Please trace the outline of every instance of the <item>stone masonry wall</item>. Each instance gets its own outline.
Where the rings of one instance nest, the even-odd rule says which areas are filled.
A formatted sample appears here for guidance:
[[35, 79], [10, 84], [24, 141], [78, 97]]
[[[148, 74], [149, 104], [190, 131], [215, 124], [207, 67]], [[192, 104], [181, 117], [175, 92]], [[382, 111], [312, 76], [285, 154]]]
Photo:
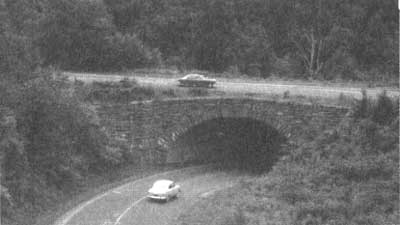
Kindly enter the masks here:
[[205, 98], [190, 99], [172, 99], [160, 101], [153, 101], [135, 102], [127, 104], [101, 104], [97, 106], [97, 111], [103, 125], [112, 133], [114, 137], [127, 141], [131, 149], [141, 151], [142, 161], [161, 163], [170, 162], [176, 162], [180, 160], [178, 154], [170, 147], [177, 137], [191, 127], [202, 122], [215, 118], [225, 118], [229, 117], [238, 118], [247, 118], [256, 119], [270, 124], [287, 137], [290, 143], [296, 144], [307, 128], [316, 129], [322, 131], [328, 128], [331, 128], [338, 124], [348, 111], [348, 109], [335, 107], [316, 105], [309, 105], [286, 102], [276, 102], [268, 100], [256, 99]]

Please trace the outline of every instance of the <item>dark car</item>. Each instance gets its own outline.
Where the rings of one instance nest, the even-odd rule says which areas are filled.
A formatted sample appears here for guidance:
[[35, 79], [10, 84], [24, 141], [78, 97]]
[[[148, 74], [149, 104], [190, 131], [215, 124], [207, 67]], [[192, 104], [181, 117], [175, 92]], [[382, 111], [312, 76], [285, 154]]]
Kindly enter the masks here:
[[180, 84], [180, 86], [191, 87], [208, 87], [212, 88], [215, 84], [216, 83], [216, 79], [214, 79], [208, 78], [203, 75], [197, 74], [188, 74], [178, 80]]

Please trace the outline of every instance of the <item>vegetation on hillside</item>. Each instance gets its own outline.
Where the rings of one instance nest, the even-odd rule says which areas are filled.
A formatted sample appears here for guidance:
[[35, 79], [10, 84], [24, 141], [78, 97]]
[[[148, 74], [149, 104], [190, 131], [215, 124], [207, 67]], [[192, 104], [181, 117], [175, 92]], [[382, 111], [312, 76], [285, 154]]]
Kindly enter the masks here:
[[[109, 138], [107, 132], [101, 129], [97, 116], [91, 107], [85, 104], [73, 95], [72, 96], [67, 84], [61, 81], [55, 81], [44, 77], [26, 81], [13, 95], [14, 100], [9, 104], [2, 104], [0, 108], [0, 139], [2, 175], [1, 180], [2, 189], [1, 198], [2, 202], [1, 215], [3, 224], [32, 224], [35, 215], [57, 205], [59, 201], [67, 199], [78, 192], [88, 177], [99, 176], [128, 162], [134, 162], [134, 158], [124, 145]], [[3, 95], [2, 100], [6, 100]]]
[[121, 82], [95, 82], [91, 84], [83, 84], [79, 85], [75, 88], [77, 92], [82, 94], [81, 97], [83, 101], [92, 102], [101, 101], [99, 102], [122, 103], [127, 103], [133, 101], [148, 100], [154, 98], [155, 94], [155, 90], [151, 87], [142, 86], [138, 85], [135, 81], [122, 80]]
[[[145, 96], [153, 95], [152, 91], [123, 83], [116, 89], [109, 88], [111, 95], [106, 95], [94, 85], [90, 96], [82, 89], [74, 89], [67, 83], [56, 79], [44, 68], [51, 67], [66, 70], [94, 71], [117, 70], [162, 66], [248, 74], [252, 76], [267, 76], [274, 74], [283, 77], [296, 77], [316, 79], [340, 79], [394, 81], [398, 86], [398, 14], [395, 1], [364, 0], [360, 1], [342, 0], [213, 0], [47, 0], [0, 0], [0, 112], [1, 218], [3, 224], [33, 224], [35, 216], [78, 191], [88, 177], [100, 175], [109, 169], [136, 160], [123, 144], [111, 139], [100, 126], [91, 108], [83, 101], [83, 97], [122, 101], [141, 93]], [[348, 221], [354, 224], [381, 224], [386, 221], [395, 221], [398, 208], [398, 156], [398, 107], [382, 96], [375, 107], [365, 100], [355, 112], [356, 118], [344, 122], [341, 127], [306, 144], [278, 163], [273, 171], [276, 178], [270, 185], [281, 200], [294, 206], [295, 221], [321, 221], [329, 224], [329, 220]], [[192, 90], [191, 94], [196, 96], [208, 94]], [[257, 185], [262, 190], [269, 187], [262, 182]]]
[[80, 97], [75, 95], [70, 84], [62, 80], [54, 79], [51, 72], [41, 68], [44, 58], [37, 49], [35, 25], [40, 16], [37, 12], [37, 8], [30, 8], [32, 1], [6, 1], [0, 0], [0, 7], [0, 153], [1, 175], [1, 220], [2, 224], [18, 225], [33, 224], [37, 215], [50, 208], [55, 208], [59, 202], [68, 199], [74, 194], [78, 192], [88, 177], [99, 176], [110, 169], [114, 168], [136, 157], [129, 157], [126, 146], [109, 138], [107, 133], [101, 129], [98, 119], [90, 106], [81, 101]]
[[382, 93], [375, 102], [364, 98], [354, 109], [353, 113], [336, 127], [319, 135], [312, 141], [306, 140], [299, 147], [292, 150], [274, 165], [270, 172], [255, 178], [248, 178], [236, 187], [217, 193], [213, 199], [201, 200], [199, 204], [194, 206], [181, 216], [182, 225], [195, 221], [199, 224], [265, 224], [296, 225], [369, 225], [397, 224], [400, 218], [399, 209], [399, 136], [398, 99], [392, 100]]
[[336, 128], [319, 136], [313, 141], [309, 143], [305, 143], [277, 164], [270, 175], [273, 179], [269, 186], [278, 197], [277, 198], [294, 206], [293, 213], [293, 219], [296, 224], [380, 224], [396, 224], [399, 220], [399, 157], [398, 153], [399, 145], [399, 122], [398, 99], [394, 101], [382, 94], [375, 103], [364, 98], [355, 109], [353, 117], [345, 120]]
[[[14, 53], [30, 52], [21, 57], [26, 61], [36, 57], [42, 66], [51, 65], [65, 70], [100, 71], [120, 70], [160, 66], [175, 67], [181, 70], [195, 69], [265, 77], [272, 75], [288, 78], [305, 78], [327, 80], [337, 79], [350, 80], [378, 81], [397, 83], [398, 77], [398, 14], [396, 1], [390, 0], [379, 1], [375, 0], [354, 1], [350, 0], [307, 0], [303, 1], [289, 0], [154, 0], [150, 1], [136, 0], [12, 0], [0, 0], [1, 29], [7, 34], [1, 38], [0, 48], [10, 45]], [[10, 58], [4, 66], [11, 66], [14, 61]], [[29, 62], [23, 67], [30, 68]]]

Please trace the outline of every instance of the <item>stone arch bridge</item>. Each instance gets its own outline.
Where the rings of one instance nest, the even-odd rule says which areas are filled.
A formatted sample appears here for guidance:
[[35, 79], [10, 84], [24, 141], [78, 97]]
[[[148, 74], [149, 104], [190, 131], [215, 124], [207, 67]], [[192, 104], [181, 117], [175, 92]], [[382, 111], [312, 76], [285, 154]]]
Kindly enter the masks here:
[[127, 104], [103, 104], [97, 105], [97, 110], [101, 123], [114, 137], [127, 142], [131, 151], [140, 151], [142, 161], [161, 163], [171, 163], [179, 160], [171, 146], [179, 136], [192, 127], [206, 121], [221, 118], [248, 118], [263, 122], [275, 128], [286, 137], [289, 143], [295, 145], [308, 129], [320, 131], [333, 127], [339, 123], [349, 110], [345, 108], [299, 103], [275, 101], [260, 99], [224, 98], [192, 98], [190, 99], [174, 99], [134, 102]]

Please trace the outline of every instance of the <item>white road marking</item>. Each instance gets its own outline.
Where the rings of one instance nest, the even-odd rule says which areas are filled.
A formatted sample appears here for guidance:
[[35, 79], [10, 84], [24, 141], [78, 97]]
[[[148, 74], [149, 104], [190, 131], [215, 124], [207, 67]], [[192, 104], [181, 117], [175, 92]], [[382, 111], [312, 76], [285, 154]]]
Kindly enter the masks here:
[[204, 198], [208, 198], [206, 197], [213, 195], [214, 193], [224, 189], [226, 189], [234, 186], [235, 183], [231, 183], [231, 184], [221, 187], [213, 189], [209, 191], [205, 192], [200, 195], [200, 197]]
[[110, 193], [106, 192], [80, 205], [72, 211], [71, 212], [66, 214], [65, 218], [60, 222], [56, 222], [55, 225], [64, 225], [68, 223], [70, 219], [76, 215], [76, 214], [87, 206], [109, 194]]
[[113, 191], [112, 192], [112, 193], [119, 194], [121, 194], [121, 191], [119, 190], [115, 190]]
[[133, 203], [126, 209], [125, 208], [125, 212], [124, 210], [117, 219], [114, 224], [115, 225], [119, 224], [120, 221], [127, 212], [133, 207], [139, 203], [143, 200], [146, 199], [146, 196], [143, 197]]
[[151, 176], [141, 178], [136, 180], [132, 182], [129, 182], [125, 184], [118, 187], [112, 189], [88, 201], [81, 204], [77, 207], [70, 211], [65, 214], [54, 223], [54, 225], [65, 225], [78, 213], [84, 209], [84, 208], [98, 200], [108, 195], [114, 191], [120, 192], [121, 190], [130, 185], [133, 185], [146, 179], [150, 179], [154, 177], [161, 176], [165, 174], [171, 173], [191, 168], [201, 167], [203, 166], [193, 166], [195, 167], [190, 167], [179, 169], [172, 170], [161, 173], [155, 174]]
[[205, 198], [211, 195], [216, 192], [216, 190], [212, 190], [201, 194], [200, 196], [203, 198]]
[[[319, 94], [315, 92], [321, 92], [326, 93], [326, 92], [342, 94], [350, 94], [356, 97], [360, 97], [361, 93], [362, 87], [350, 87], [322, 86], [302, 84], [274, 84], [268, 83], [246, 82], [219, 81], [216, 85], [217, 88], [231, 91], [233, 87], [234, 88], [242, 88], [247, 87], [253, 89], [258, 89], [255, 93], [266, 93], [270, 92], [269, 88], [280, 88], [281, 91], [274, 90], [275, 93], [282, 92], [282, 89], [291, 90], [295, 89], [299, 92], [304, 91], [309, 95], [313, 96]], [[76, 73], [64, 72], [63, 74], [68, 76], [68, 78], [72, 80], [75, 79], [86, 81], [105, 80], [103, 81], [112, 80], [117, 81], [125, 78], [138, 80], [140, 83], [165, 85], [170, 84], [176, 82], [176, 78], [139, 77], [118, 75], [104, 75], [96, 74]], [[378, 94], [384, 89], [388, 89], [386, 93], [390, 96], [399, 96], [400, 94], [397, 88], [389, 88], [366, 88], [368, 95], [373, 97]], [[237, 90], [235, 91], [243, 92], [243, 90]]]

